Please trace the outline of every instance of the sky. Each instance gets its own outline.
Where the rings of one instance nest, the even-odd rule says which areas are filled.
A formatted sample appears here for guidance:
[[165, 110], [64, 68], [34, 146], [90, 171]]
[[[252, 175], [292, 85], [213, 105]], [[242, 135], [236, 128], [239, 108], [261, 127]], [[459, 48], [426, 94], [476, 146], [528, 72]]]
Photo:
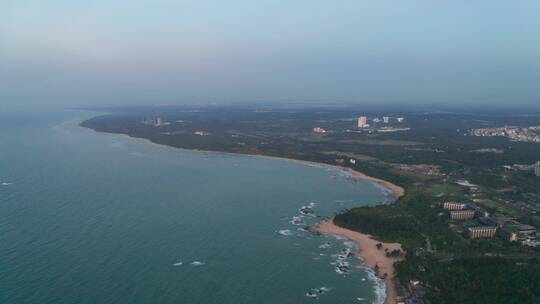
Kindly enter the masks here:
[[55, 106], [68, 107], [118, 105], [259, 102], [391, 103], [454, 104], [540, 104], [540, 0], [505, 1], [491, 0], [424, 0], [255, 0], [97, 0], [89, 1], [67, 0], [1, 0], [0, 5], [0, 107], [18, 106], [41, 107]]

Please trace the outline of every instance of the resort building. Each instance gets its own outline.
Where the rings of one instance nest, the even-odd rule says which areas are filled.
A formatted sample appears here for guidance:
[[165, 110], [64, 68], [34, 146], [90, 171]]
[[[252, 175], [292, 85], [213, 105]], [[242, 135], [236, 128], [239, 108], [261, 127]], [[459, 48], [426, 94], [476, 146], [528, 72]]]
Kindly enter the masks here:
[[365, 116], [360, 116], [358, 120], [358, 128], [366, 128], [367, 126], [367, 117]]
[[456, 211], [451, 211], [450, 214], [450, 218], [453, 220], [466, 220], [473, 219], [475, 215], [475, 211], [473, 210], [460, 210]]
[[448, 202], [444, 202], [443, 207], [444, 209], [449, 210], [462, 210], [466, 208], [467, 206], [466, 204], [462, 203], [453, 202], [447, 201]]
[[390, 117], [386, 116], [383, 117], [383, 121], [386, 125], [387, 124], [390, 122]]
[[540, 161], [539, 161], [535, 163], [534, 169], [535, 175], [540, 177]]
[[164, 125], [164, 121], [163, 118], [159, 117], [156, 118], [156, 122], [155, 126], [157, 127], [162, 126]]
[[497, 231], [497, 227], [488, 227], [484, 226], [482, 227], [469, 227], [468, 230], [469, 236], [471, 239], [484, 238], [489, 238], [494, 237]]
[[509, 224], [503, 226], [500, 230], [500, 235], [505, 239], [511, 242], [520, 241], [522, 242], [527, 241], [531, 241], [536, 239], [536, 228], [532, 226], [519, 223]]

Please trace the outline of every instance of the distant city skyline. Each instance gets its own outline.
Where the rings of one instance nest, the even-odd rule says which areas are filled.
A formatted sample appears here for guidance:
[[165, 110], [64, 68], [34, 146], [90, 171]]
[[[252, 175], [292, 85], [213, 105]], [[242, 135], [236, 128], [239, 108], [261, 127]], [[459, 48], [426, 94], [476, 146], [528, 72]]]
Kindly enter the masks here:
[[87, 106], [257, 102], [322, 102], [326, 103], [508, 105], [534, 106], [540, 103], [540, 19], [540, 2], [532, 0], [513, 2], [491, 1], [400, 1], [378, 0], [329, 2], [319, 0], [286, 2], [266, 0], [256, 1], [175, 1], [169, 0], [69, 1], [7, 0], [0, 3], [0, 108], [17, 106], [40, 107], [56, 106], [69, 107]]

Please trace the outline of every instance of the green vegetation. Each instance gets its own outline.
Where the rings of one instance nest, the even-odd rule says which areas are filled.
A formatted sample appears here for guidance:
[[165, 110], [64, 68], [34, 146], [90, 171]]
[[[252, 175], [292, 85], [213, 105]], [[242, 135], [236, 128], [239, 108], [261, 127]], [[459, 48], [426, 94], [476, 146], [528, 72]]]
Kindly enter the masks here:
[[[473, 240], [465, 237], [466, 224], [451, 222], [441, 203], [446, 200], [475, 203], [494, 215], [510, 215], [523, 222], [540, 228], [540, 218], [536, 212], [540, 207], [540, 179], [530, 171], [508, 170], [502, 166], [517, 164], [532, 164], [540, 159], [540, 144], [512, 142], [505, 138], [468, 136], [466, 131], [473, 128], [506, 125], [539, 125], [538, 116], [508, 117], [466, 114], [443, 114], [407, 113], [406, 126], [412, 130], [401, 132], [378, 132], [374, 129], [359, 131], [354, 127], [359, 112], [332, 109], [266, 110], [243, 108], [193, 108], [159, 108], [141, 109], [98, 117], [85, 121], [81, 125], [103, 132], [122, 133], [181, 148], [276, 156], [344, 166], [404, 187], [407, 193], [393, 204], [374, 207], [355, 208], [335, 217], [335, 223], [341, 226], [371, 234], [381, 241], [402, 243], [407, 258], [397, 265], [397, 276], [405, 287], [411, 281], [419, 281], [427, 290], [426, 298], [433, 303], [540, 303], [540, 266], [538, 250], [505, 241], [500, 238]], [[428, 164], [437, 167], [441, 172], [430, 174], [423, 171], [405, 170], [399, 165], [415, 165]], [[479, 191], [473, 193], [455, 183], [463, 178], [478, 186]], [[145, 117], [159, 117], [170, 123], [158, 126], [141, 123]], [[325, 128], [326, 133], [313, 133], [313, 127]], [[206, 136], [196, 136], [195, 131], [204, 131]], [[371, 117], [389, 113], [370, 113]], [[503, 153], [491, 153], [492, 148]]]
[[[422, 182], [418, 181], [412, 184], [406, 184], [406, 195], [393, 204], [384, 206], [355, 208], [335, 217], [335, 223], [346, 228], [371, 234], [377, 239], [387, 242], [400, 242], [407, 253], [405, 260], [396, 267], [399, 278], [403, 284], [413, 281], [418, 281], [428, 287], [427, 299], [435, 303], [536, 303], [540, 297], [540, 291], [538, 285], [538, 274], [523, 265], [528, 265], [534, 269], [540, 269], [537, 251], [514, 243], [510, 243], [499, 238], [472, 240], [448, 228], [450, 221], [439, 202], [444, 199], [460, 201], [466, 197], [463, 189], [454, 185], [444, 183], [439, 179], [430, 179]], [[438, 197], [443, 192], [445, 197]], [[489, 258], [495, 255], [499, 258]]]
[[443, 261], [429, 257], [416, 257], [408, 254], [406, 262], [398, 263], [396, 267], [402, 279], [407, 280], [419, 280], [423, 282], [428, 282], [431, 287], [428, 292], [427, 297], [432, 303], [449, 304], [459, 303], [464, 304], [482, 303], [489, 304], [493, 303], [518, 304], [534, 304], [540, 302], [540, 264], [537, 259], [514, 259], [485, 257], [481, 258], [466, 258], [448, 261]]

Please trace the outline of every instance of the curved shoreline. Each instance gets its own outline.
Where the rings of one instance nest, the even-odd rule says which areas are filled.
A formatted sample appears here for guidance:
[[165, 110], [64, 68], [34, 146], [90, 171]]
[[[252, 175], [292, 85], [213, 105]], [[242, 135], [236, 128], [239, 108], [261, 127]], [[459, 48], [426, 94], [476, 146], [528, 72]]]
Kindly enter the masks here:
[[[348, 173], [358, 180], [366, 181], [372, 183], [379, 185], [391, 192], [395, 201], [405, 194], [404, 188], [385, 180], [369, 176], [361, 172], [348, 167], [317, 162], [281, 157], [275, 156], [271, 156], [260, 154], [248, 154], [225, 152], [216, 152], [219, 153], [224, 153], [236, 155], [240, 155], [263, 158], [269, 159], [290, 161], [299, 163], [309, 165], [341, 171]], [[182, 149], [189, 151], [213, 152], [215, 151], [194, 150], [186, 149]]]
[[[326, 235], [334, 235], [346, 238], [356, 243], [358, 248], [356, 255], [364, 260], [366, 266], [375, 272], [377, 266], [380, 273], [388, 275], [385, 277], [378, 275], [384, 282], [386, 296], [384, 304], [397, 304], [396, 298], [397, 294], [395, 280], [395, 272], [394, 263], [403, 258], [387, 258], [384, 249], [380, 250], [376, 249], [376, 244], [381, 243], [384, 248], [388, 248], [389, 251], [396, 249], [402, 250], [401, 244], [397, 243], [383, 243], [371, 238], [371, 235], [360, 232], [347, 229], [333, 224], [333, 218], [319, 223], [315, 229], [320, 233]], [[165, 147], [175, 149], [186, 151], [224, 154], [238, 156], [256, 157], [266, 159], [295, 162], [301, 164], [341, 171], [351, 174], [356, 179], [373, 183], [381, 186], [391, 192], [395, 201], [405, 194], [404, 188], [385, 180], [369, 176], [359, 171], [346, 167], [324, 163], [282, 157], [259, 154], [248, 154], [229, 152], [182, 148], [156, 143], [147, 138], [133, 137], [128, 135], [129, 137], [142, 139], [151, 143]]]
[[[316, 229], [319, 233], [327, 235], [334, 235], [344, 237], [356, 243], [359, 249], [356, 255], [364, 260], [367, 267], [374, 270], [377, 265], [380, 273], [385, 273], [388, 275], [384, 279], [386, 290], [386, 298], [384, 303], [389, 304], [396, 304], [396, 287], [394, 281], [395, 272], [393, 264], [399, 259], [386, 257], [384, 250], [373, 249], [379, 243], [390, 250], [397, 249], [401, 249], [401, 244], [397, 243], [383, 243], [376, 240], [372, 239], [370, 235], [340, 227], [334, 224], [332, 219], [328, 219], [318, 224]], [[99, 132], [127, 136], [131, 138], [143, 140], [149, 143], [176, 150], [192, 152], [198, 152], [253, 157], [275, 160], [296, 162], [301, 164], [341, 171], [351, 174], [356, 179], [373, 183], [381, 186], [391, 192], [395, 201], [405, 194], [405, 190], [401, 187], [385, 180], [369, 176], [359, 171], [353, 170], [352, 168], [311, 161], [282, 157], [259, 154], [252, 154], [218, 151], [195, 149], [189, 149], [172, 146], [155, 142], [146, 138], [133, 136], [123, 133]], [[96, 131], [95, 129], [87, 128]]]
[[93, 131], [97, 133], [102, 133], [120, 135], [126, 136], [132, 139], [140, 139], [152, 144], [172, 149], [184, 151], [210, 153], [231, 155], [238, 156], [244, 156], [261, 158], [295, 162], [307, 165], [311, 165], [323, 168], [333, 169], [349, 173], [359, 180], [370, 182], [379, 185], [383, 187], [391, 192], [395, 201], [405, 194], [404, 188], [385, 180], [366, 175], [366, 174], [348, 167], [337, 165], [319, 162], [297, 159], [284, 157], [259, 154], [240, 153], [223, 151], [196, 149], [192, 149], [177, 147], [160, 143], [157, 143], [148, 138], [132, 136], [128, 134], [102, 131], [98, 131], [92, 128], [81, 125], [82, 121], [79, 126]]

